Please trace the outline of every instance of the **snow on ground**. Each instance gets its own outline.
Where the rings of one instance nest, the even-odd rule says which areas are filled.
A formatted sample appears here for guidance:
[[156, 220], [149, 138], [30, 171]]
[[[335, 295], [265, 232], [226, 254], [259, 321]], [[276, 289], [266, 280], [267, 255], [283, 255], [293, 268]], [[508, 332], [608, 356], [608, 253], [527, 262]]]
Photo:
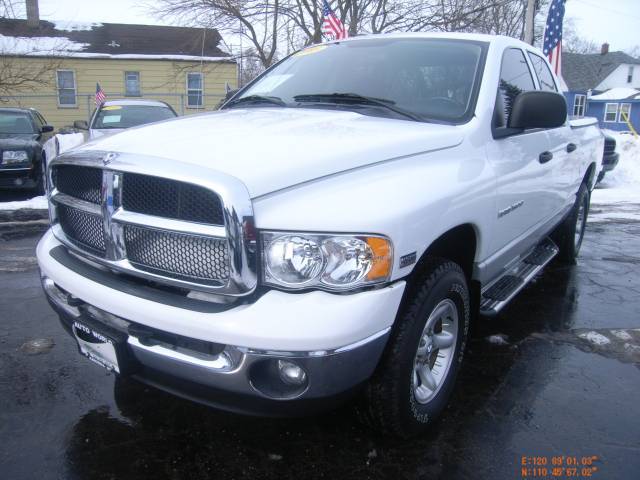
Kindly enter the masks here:
[[20, 201], [4, 202], [0, 202], [0, 210], [7, 210], [32, 209], [48, 209], [46, 196], [39, 196], [26, 200]]
[[640, 220], [640, 210], [637, 206], [625, 205], [623, 204], [640, 204], [640, 138], [636, 138], [632, 135], [609, 131], [604, 132], [616, 139], [617, 145], [616, 149], [620, 154], [619, 163], [613, 171], [607, 172], [604, 179], [592, 193], [591, 204], [618, 204], [624, 210], [630, 210], [629, 214], [635, 212]]

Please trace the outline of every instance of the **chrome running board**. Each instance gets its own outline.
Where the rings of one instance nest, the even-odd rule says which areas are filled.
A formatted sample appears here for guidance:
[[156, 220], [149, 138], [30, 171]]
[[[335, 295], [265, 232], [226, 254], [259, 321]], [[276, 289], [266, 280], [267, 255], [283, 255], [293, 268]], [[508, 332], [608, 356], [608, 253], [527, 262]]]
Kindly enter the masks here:
[[519, 262], [513, 267], [505, 272], [500, 278], [493, 282], [482, 290], [480, 305], [480, 314], [487, 316], [494, 316], [498, 314], [559, 252], [559, 249], [551, 239], [547, 237]]

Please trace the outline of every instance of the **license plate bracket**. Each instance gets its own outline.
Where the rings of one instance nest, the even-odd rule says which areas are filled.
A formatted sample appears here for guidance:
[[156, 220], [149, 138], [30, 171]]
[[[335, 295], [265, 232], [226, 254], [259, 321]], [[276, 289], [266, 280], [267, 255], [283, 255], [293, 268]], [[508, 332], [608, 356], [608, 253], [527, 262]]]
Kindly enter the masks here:
[[80, 318], [73, 321], [71, 328], [73, 334], [77, 342], [80, 353], [93, 362], [108, 370], [120, 374], [128, 373], [129, 362], [127, 357], [125, 337], [116, 334], [112, 335], [109, 328], [98, 325], [94, 322], [84, 318]]

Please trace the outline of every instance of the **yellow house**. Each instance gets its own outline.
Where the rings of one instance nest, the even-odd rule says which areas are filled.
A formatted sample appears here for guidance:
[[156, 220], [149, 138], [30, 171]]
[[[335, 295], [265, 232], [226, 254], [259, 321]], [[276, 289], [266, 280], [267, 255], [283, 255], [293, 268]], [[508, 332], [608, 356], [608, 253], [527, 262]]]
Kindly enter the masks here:
[[224, 97], [227, 89], [237, 88], [237, 66], [234, 59], [218, 47], [221, 37], [216, 30], [181, 27], [117, 24], [87, 24], [39, 21], [36, 7], [36, 18], [22, 19], [0, 19], [0, 106], [32, 107], [40, 111], [48, 123], [57, 128], [72, 125], [74, 120], [88, 120], [95, 107], [95, 94], [98, 83], [109, 99], [136, 97], [161, 100], [171, 105], [180, 116], [215, 109]]

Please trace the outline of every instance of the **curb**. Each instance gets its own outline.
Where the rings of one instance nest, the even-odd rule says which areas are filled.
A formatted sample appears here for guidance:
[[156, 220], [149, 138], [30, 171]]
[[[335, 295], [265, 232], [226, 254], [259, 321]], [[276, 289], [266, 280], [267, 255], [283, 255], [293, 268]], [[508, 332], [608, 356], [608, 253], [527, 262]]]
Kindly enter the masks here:
[[49, 223], [48, 211], [43, 209], [20, 209], [22, 210], [0, 211], [0, 239], [4, 240], [8, 240], [12, 238], [38, 234], [42, 233], [47, 230]]

